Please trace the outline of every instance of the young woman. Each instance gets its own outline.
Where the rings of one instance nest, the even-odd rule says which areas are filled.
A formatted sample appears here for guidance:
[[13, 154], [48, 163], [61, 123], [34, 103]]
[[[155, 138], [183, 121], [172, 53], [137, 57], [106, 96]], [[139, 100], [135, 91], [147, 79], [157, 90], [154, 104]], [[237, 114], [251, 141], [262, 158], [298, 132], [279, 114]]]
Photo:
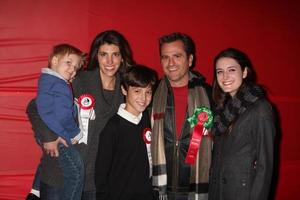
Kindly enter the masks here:
[[[92, 43], [89, 55], [87, 70], [81, 71], [73, 82], [74, 97], [78, 99], [80, 120], [82, 128], [86, 131], [83, 138], [76, 146], [85, 164], [85, 180], [82, 198], [84, 200], [96, 200], [96, 191], [94, 179], [96, 156], [98, 148], [98, 139], [101, 132], [109, 118], [113, 116], [118, 110], [120, 104], [124, 102], [124, 97], [121, 91], [120, 76], [121, 72], [134, 63], [131, 50], [127, 41], [121, 34], [113, 30], [109, 30], [98, 34]], [[59, 193], [59, 189], [64, 181], [57, 165], [56, 159], [52, 157], [58, 156], [57, 145], [62, 142], [59, 138], [53, 136], [53, 135], [41, 121], [36, 111], [36, 106], [33, 100], [26, 109], [34, 131], [38, 130], [44, 135], [42, 140], [45, 152], [45, 158], [50, 163], [48, 168], [42, 167], [40, 174], [41, 182], [41, 190], [55, 189], [53, 191]]]
[[214, 135], [213, 158], [210, 174], [209, 197], [210, 200], [234, 199], [245, 200], [267, 200], [272, 176], [273, 160], [273, 150], [275, 130], [272, 107], [266, 98], [263, 91], [255, 82], [255, 75], [250, 61], [246, 54], [236, 49], [230, 48], [219, 53], [216, 57], [214, 61], [213, 99], [216, 105], [213, 131]]

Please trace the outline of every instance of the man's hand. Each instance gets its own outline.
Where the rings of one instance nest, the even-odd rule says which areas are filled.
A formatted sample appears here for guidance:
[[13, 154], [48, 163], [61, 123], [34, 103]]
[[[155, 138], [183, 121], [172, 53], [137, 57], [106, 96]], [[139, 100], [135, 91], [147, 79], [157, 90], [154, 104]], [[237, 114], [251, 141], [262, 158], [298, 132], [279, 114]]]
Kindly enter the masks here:
[[52, 142], [43, 143], [43, 145], [44, 151], [52, 157], [57, 157], [59, 156], [58, 145], [60, 143], [67, 147], [68, 147], [67, 143], [63, 138], [59, 137], [54, 141]]

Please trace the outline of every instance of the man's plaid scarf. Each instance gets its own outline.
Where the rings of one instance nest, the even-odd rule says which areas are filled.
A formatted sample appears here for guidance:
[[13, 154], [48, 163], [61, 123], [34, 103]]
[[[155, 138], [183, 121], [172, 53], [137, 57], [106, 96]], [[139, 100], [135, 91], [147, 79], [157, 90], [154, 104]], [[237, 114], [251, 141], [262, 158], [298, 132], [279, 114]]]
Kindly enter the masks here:
[[[167, 180], [166, 161], [164, 143], [164, 116], [167, 100], [168, 90], [171, 90], [169, 83], [165, 76], [161, 81], [155, 93], [153, 100], [153, 105], [151, 118], [152, 126], [152, 136], [151, 149], [153, 165], [153, 185], [155, 189], [159, 191], [159, 199], [163, 200], [167, 199]], [[189, 199], [198, 200], [207, 199], [209, 176], [209, 171], [211, 160], [211, 155], [212, 141], [210, 137], [203, 137], [202, 140], [195, 164], [191, 166], [190, 189]], [[205, 90], [201, 85], [202, 80], [198, 77], [191, 73], [190, 74], [189, 88], [188, 95], [188, 113], [190, 117], [198, 106], [204, 106], [210, 108], [209, 99]], [[190, 134], [192, 134], [193, 130], [191, 127]]]

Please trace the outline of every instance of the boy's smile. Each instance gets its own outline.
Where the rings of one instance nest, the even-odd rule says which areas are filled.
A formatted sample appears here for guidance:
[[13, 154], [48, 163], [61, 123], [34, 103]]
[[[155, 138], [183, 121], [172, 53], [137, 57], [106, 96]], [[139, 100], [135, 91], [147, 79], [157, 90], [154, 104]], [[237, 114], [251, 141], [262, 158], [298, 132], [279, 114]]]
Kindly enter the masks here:
[[125, 110], [126, 110], [136, 116], [143, 112], [150, 103], [152, 98], [152, 90], [151, 86], [145, 87], [146, 88], [141, 87], [137, 87], [129, 86], [127, 92], [122, 86], [122, 91], [123, 93], [126, 97], [126, 103]]

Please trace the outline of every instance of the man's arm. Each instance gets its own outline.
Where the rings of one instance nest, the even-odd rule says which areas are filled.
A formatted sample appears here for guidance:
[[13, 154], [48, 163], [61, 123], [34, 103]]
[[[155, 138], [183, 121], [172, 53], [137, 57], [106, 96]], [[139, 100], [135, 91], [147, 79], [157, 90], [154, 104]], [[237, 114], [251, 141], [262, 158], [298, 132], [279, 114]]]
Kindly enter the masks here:
[[43, 143], [43, 145], [44, 151], [52, 157], [57, 157], [59, 156], [58, 145], [60, 143], [65, 144], [63, 145], [68, 146], [65, 140], [60, 137], [58, 137], [55, 141], [51, 142], [49, 142]]

